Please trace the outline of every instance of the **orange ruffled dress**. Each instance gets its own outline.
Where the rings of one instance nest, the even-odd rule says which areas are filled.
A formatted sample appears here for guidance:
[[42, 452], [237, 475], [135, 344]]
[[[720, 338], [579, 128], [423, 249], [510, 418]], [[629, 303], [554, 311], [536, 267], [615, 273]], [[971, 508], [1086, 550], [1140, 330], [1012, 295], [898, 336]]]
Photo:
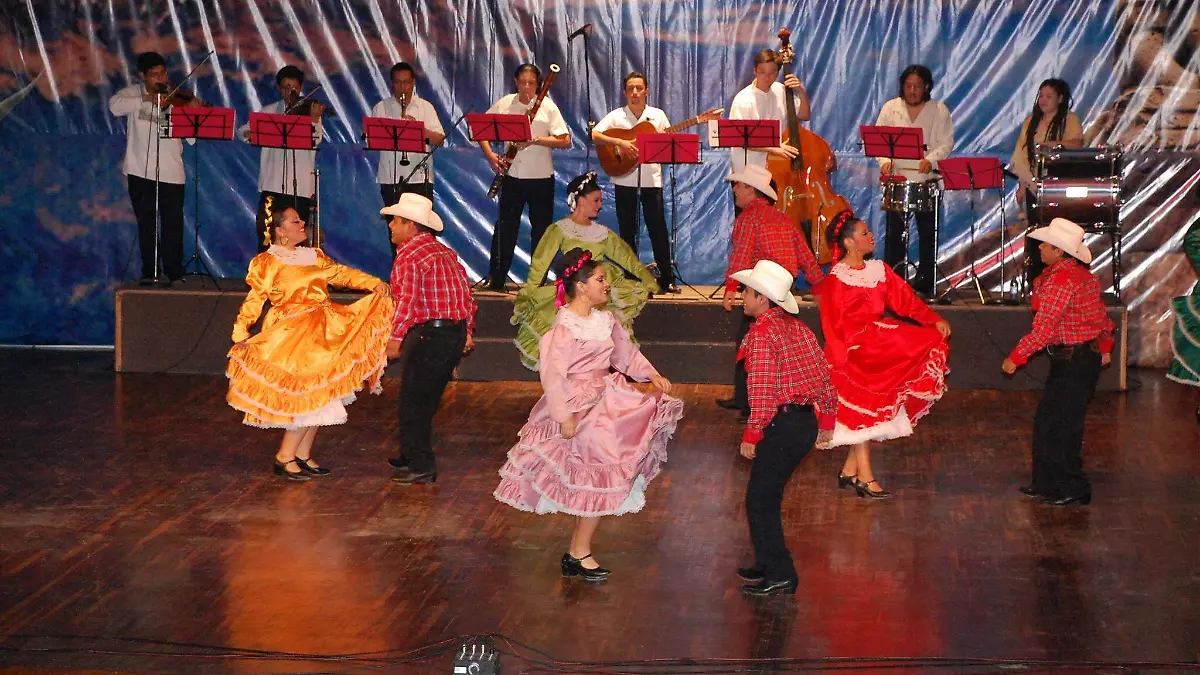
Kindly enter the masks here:
[[[244, 423], [255, 427], [292, 429], [345, 423], [346, 408], [366, 382], [373, 394], [381, 393], [380, 379], [387, 363], [386, 350], [395, 306], [389, 293], [374, 293], [346, 306], [329, 299], [329, 286], [371, 291], [383, 281], [373, 276], [339, 264], [318, 249], [273, 247], [251, 260], [247, 277], [250, 290], [235, 321], [226, 375], [229, 380], [227, 403], [245, 414]], [[260, 317], [265, 300], [272, 302], [260, 332], [251, 338], [248, 330]]]

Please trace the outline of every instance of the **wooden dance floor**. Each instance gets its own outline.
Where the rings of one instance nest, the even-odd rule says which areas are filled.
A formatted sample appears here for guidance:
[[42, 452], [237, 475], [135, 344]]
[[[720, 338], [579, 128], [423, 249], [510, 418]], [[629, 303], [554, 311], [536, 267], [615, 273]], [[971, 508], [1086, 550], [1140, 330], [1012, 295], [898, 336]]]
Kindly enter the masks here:
[[[1200, 647], [1200, 465], [1195, 391], [1165, 381], [1161, 372], [1131, 371], [1131, 392], [1101, 392], [1089, 413], [1085, 458], [1096, 489], [1092, 507], [1058, 509], [1028, 502], [1015, 489], [1027, 479], [1030, 425], [1039, 392], [951, 391], [910, 437], [876, 449], [876, 472], [896, 497], [872, 504], [834, 488], [842, 453], [818, 452], [802, 463], [786, 494], [784, 523], [801, 578], [797, 595], [753, 600], [741, 596], [733, 569], [750, 560], [742, 503], [749, 465], [735, 456], [740, 427], [734, 415], [711, 403], [729, 389], [710, 385], [680, 386], [687, 408], [663, 475], [651, 486], [644, 512], [602, 522], [595, 544], [598, 558], [614, 575], [600, 587], [560, 578], [557, 565], [570, 534], [570, 518], [521, 514], [491, 499], [499, 465], [540, 391], [536, 383], [452, 383], [437, 419], [438, 484], [404, 487], [391, 482], [385, 459], [395, 451], [398, 380], [388, 379], [383, 397], [366, 396], [351, 407], [349, 424], [320, 432], [317, 455], [335, 474], [306, 484], [285, 484], [268, 473], [278, 434], [245, 427], [223, 401], [225, 381], [221, 376], [114, 374], [112, 355], [0, 350], [0, 449], [0, 671], [19, 673], [453, 672], [448, 648], [458, 636], [496, 632], [503, 672], [730, 673], [836, 669], [875, 672], [1116, 672], [1116, 666], [1140, 661], [1139, 672], [1194, 671]], [[645, 659], [735, 659], [645, 665]], [[619, 662], [600, 667], [558, 661]]]

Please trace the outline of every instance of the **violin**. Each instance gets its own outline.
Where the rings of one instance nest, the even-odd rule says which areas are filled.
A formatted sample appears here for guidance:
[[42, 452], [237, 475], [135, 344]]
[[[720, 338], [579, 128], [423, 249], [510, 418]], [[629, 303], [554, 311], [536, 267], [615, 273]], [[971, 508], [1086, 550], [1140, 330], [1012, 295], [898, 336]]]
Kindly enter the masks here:
[[[293, 96], [284, 98], [285, 105], [285, 114], [310, 116], [313, 104], [320, 102], [310, 98], [305, 98], [302, 102], [298, 92], [293, 92]], [[324, 118], [337, 118], [336, 112], [331, 109], [326, 105], [322, 103], [324, 109], [321, 116]]]
[[173, 86], [169, 84], [160, 84], [155, 86], [152, 93], [163, 95], [173, 92], [175, 92], [161, 102], [163, 106], [167, 106], [184, 107], [189, 106], [212, 107], [211, 103], [196, 97], [192, 91], [185, 89], [177, 89]]

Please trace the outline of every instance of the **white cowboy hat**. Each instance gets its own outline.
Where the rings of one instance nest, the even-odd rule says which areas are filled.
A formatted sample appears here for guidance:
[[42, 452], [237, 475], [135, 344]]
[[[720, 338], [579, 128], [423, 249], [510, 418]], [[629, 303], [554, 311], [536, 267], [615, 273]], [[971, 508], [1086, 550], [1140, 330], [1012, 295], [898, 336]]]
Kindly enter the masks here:
[[397, 216], [418, 223], [434, 231], [441, 231], [443, 227], [442, 221], [433, 211], [431, 200], [421, 195], [413, 193], [406, 193], [401, 195], [397, 203], [390, 206], [386, 206], [380, 210], [380, 215]]
[[1092, 260], [1092, 254], [1084, 242], [1084, 230], [1077, 224], [1064, 218], [1054, 218], [1048, 226], [1036, 229], [1029, 233], [1028, 237], [1054, 245], [1073, 257], [1088, 265]]
[[753, 165], [747, 165], [741, 172], [729, 174], [725, 180], [729, 182], [738, 182], [750, 185], [773, 200], [777, 200], [777, 194], [771, 187], [772, 176], [766, 168]]
[[794, 296], [790, 293], [794, 281], [793, 277], [785, 268], [771, 260], [760, 260], [752, 270], [743, 270], [732, 274], [731, 278], [759, 292], [792, 314], [798, 314], [798, 306]]

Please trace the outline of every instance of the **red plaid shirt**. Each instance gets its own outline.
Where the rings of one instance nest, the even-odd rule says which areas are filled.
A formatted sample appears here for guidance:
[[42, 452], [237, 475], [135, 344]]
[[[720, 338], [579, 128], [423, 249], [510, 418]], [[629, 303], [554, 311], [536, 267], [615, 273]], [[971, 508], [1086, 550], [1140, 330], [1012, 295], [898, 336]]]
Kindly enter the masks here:
[[391, 286], [396, 308], [391, 339], [400, 342], [415, 325], [437, 319], [467, 321], [468, 334], [473, 334], [477, 306], [470, 290], [467, 276], [454, 251], [442, 244], [428, 232], [420, 232], [398, 247], [390, 279]]
[[742, 441], [756, 444], [763, 438], [763, 431], [775, 415], [779, 406], [787, 404], [813, 405], [816, 410], [820, 430], [832, 430], [835, 425], [838, 401], [836, 390], [831, 381], [829, 364], [812, 331], [799, 320], [779, 307], [773, 307], [757, 318], [744, 339], [738, 355], [744, 355], [748, 377], [747, 388], [751, 412]]
[[786, 215], [779, 211], [764, 198], [758, 198], [742, 210], [735, 222], [732, 237], [733, 245], [727, 269], [727, 291], [736, 292], [739, 283], [730, 277], [736, 272], [752, 268], [760, 260], [771, 260], [785, 268], [795, 278], [801, 269], [807, 281], [814, 288], [825, 278], [814, 255], [798, 229], [788, 219]]
[[1084, 266], [1068, 256], [1058, 262], [1044, 270], [1034, 282], [1032, 305], [1035, 314], [1032, 331], [1020, 340], [1008, 358], [1018, 365], [1023, 365], [1036, 353], [1051, 345], [1078, 345], [1097, 339], [1101, 354], [1111, 353], [1114, 344], [1113, 331], [1115, 327], [1109, 316], [1102, 300], [1099, 280]]

